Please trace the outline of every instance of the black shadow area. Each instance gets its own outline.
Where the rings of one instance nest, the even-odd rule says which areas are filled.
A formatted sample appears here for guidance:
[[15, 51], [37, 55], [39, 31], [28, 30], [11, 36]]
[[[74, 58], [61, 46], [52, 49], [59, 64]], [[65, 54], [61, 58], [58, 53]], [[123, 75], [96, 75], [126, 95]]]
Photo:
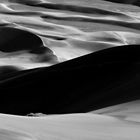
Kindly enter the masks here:
[[2, 80], [0, 84], [0, 113], [20, 114], [20, 115], [39, 112], [48, 114], [75, 113], [86, 112], [97, 109], [121, 103], [133, 100], [140, 98], [140, 45], [128, 45], [126, 46], [120, 46], [103, 50], [87, 55], [65, 62], [48, 67], [44, 68], [40, 68], [18, 72], [13, 74], [8, 78], [8, 76], [6, 80]]

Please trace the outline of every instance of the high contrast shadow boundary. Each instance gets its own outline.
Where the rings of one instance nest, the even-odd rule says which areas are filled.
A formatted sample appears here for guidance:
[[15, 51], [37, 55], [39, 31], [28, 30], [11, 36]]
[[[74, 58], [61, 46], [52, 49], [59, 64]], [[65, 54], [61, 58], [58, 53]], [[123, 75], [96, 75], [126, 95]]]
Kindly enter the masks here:
[[140, 98], [140, 45], [127, 45], [125, 46], [118, 46], [96, 52], [65, 62], [51, 66], [52, 67], [39, 68], [12, 73], [6, 80], [1, 80], [0, 87], [0, 95], [1, 99], [0, 106], [0, 113], [20, 114], [24, 114], [34, 112], [40, 112], [48, 114], [65, 113], [69, 113], [86, 112], [104, 107], [121, 103], [133, 100]]

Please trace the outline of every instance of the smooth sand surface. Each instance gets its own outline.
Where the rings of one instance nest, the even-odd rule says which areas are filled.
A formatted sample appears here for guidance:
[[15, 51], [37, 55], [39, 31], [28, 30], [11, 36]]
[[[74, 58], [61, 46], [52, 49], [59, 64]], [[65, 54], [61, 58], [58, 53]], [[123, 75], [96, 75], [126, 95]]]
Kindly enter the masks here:
[[127, 102], [127, 103], [120, 104], [113, 106], [108, 107], [101, 109], [93, 111], [90, 113], [101, 114], [111, 116], [119, 117], [120, 118], [126, 120], [137, 122], [139, 123], [140, 121], [140, 100], [136, 100], [136, 101]]
[[[0, 140], [140, 140], [140, 116], [139, 103], [129, 103], [103, 109], [87, 113], [76, 113], [82, 111], [87, 112], [91, 110], [120, 102], [132, 99], [137, 96], [139, 98], [140, 89], [139, 83], [140, 79], [139, 66], [140, 59], [139, 55], [140, 31], [140, 8], [133, 5], [124, 5], [98, 0], [7, 0], [0, 0], [0, 95], [1, 99], [0, 106], [0, 112], [4, 113], [8, 112], [10, 114], [0, 114]], [[57, 112], [73, 112], [76, 114], [53, 115], [49, 115], [37, 117], [33, 117], [9, 115], [15, 112], [15, 114], [25, 114], [33, 111], [33, 113], [38, 111], [52, 114]], [[23, 74], [24, 70], [36, 69], [40, 69], [28, 71]], [[56, 88], [58, 94], [56, 95]]]
[[19, 140], [71, 140], [79, 140], [77, 139], [84, 140], [139, 140], [140, 138], [140, 124], [131, 122], [129, 121], [124, 121], [114, 117], [109, 117], [109, 116], [86, 113], [84, 114], [78, 114], [56, 115], [52, 115], [40, 117], [28, 117], [16, 116], [12, 115], [0, 114], [0, 139], [7, 140], [11, 140], [10, 138], [16, 139]]

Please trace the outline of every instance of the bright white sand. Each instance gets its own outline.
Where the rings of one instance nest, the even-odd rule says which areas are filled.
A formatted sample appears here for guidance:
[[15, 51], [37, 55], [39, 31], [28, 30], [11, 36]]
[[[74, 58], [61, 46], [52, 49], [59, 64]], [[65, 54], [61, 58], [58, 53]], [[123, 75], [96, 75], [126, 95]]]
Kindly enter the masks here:
[[87, 113], [85, 114], [78, 114], [56, 115], [51, 115], [40, 117], [28, 117], [16, 116], [12, 115], [0, 114], [0, 139], [5, 140], [139, 140], [140, 138], [140, 124], [138, 123], [122, 120], [119, 119], [114, 117], [109, 116]]

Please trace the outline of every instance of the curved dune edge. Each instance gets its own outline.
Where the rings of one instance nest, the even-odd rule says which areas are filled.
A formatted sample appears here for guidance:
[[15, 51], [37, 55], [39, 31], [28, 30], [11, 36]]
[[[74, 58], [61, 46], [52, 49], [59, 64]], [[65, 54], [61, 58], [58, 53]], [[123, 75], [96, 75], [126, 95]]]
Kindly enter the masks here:
[[80, 139], [87, 140], [85, 139], [91, 140], [89, 139], [95, 140], [99, 139], [100, 140], [104, 139], [105, 140], [125, 140], [123, 139], [128, 140], [133, 139], [137, 140], [140, 139], [140, 125], [132, 122], [123, 121], [117, 118], [103, 115], [92, 114], [88, 113], [84, 113], [80, 114], [76, 114], [58, 115], [51, 115], [44, 117], [25, 117], [12, 115], [0, 114], [0, 138], [2, 137], [6, 137], [7, 139], [5, 140], [12, 140], [9, 138], [15, 138], [18, 140], [22, 139], [29, 140], [44, 140], [48, 139], [52, 140], [61, 139], [71, 140]]
[[108, 107], [101, 109], [90, 112], [91, 113], [99, 114], [102, 115], [106, 115], [116, 117], [129, 121], [131, 121], [139, 123], [140, 121], [140, 107], [139, 109], [140, 104], [140, 100], [135, 100], [137, 101], [133, 101], [126, 103], [119, 104], [114, 106]]
[[[34, 46], [30, 44], [24, 45], [29, 47], [28, 52], [25, 47], [21, 49], [25, 51], [17, 50], [11, 53], [9, 49], [5, 50], [8, 52], [0, 52], [0, 66], [9, 66], [12, 64], [20, 70], [31, 69], [41, 67], [47, 67], [79, 57], [98, 51], [104, 49], [117, 46], [135, 44], [139, 44], [139, 34], [140, 26], [139, 11], [138, 7], [126, 5], [117, 4], [99, 0], [86, 1], [82, 0], [79, 1], [75, 0], [70, 1], [62, 0], [21, 0], [1, 0], [0, 5], [0, 26], [13, 28], [12, 31], [17, 30], [23, 31], [31, 34], [33, 40], [33, 36], [37, 38], [41, 41], [41, 47], [37, 44], [37, 49], [31, 52], [35, 52], [30, 54], [30, 51]], [[18, 45], [22, 42], [30, 42], [25, 40], [23, 40], [18, 43]], [[44, 52], [40, 54], [37, 54], [38, 51]], [[12, 40], [18, 42], [18, 41], [17, 38]], [[9, 37], [9, 33], [5, 38]], [[62, 7], [58, 10], [57, 7]], [[4, 45], [3, 51], [6, 45]]]
[[[93, 8], [86, 8], [92, 5], [84, 0], [71, 0], [70, 3], [66, 0], [5, 0], [1, 0], [0, 7], [0, 20], [1, 26], [9, 26], [13, 30], [24, 30], [32, 33], [32, 37], [35, 35], [42, 43], [38, 44], [36, 49], [30, 53], [30, 49], [35, 46], [27, 44], [28, 47], [32, 47], [28, 50], [24, 49], [18, 52], [1, 53], [0, 64], [1, 75], [6, 74], [10, 72], [15, 73], [23, 70], [41, 67], [47, 67], [88, 54], [104, 49], [118, 46], [129, 45], [139, 44], [140, 34], [140, 24], [139, 9], [136, 10], [134, 6], [116, 5], [104, 1], [94, 0]], [[105, 111], [101, 110], [90, 113], [55, 115], [48, 115], [41, 117], [35, 117], [19, 116], [7, 114], [0, 114], [0, 140], [140, 140], [140, 120], [139, 109], [135, 107], [140, 105], [134, 102], [134, 104], [132, 103], [109, 108]], [[32, 109], [38, 108], [43, 112], [42, 108], [44, 107], [46, 111], [49, 107], [55, 108], [55, 105], [52, 107], [54, 101], [57, 105], [63, 101], [57, 103], [53, 100], [53, 102], [44, 100], [49, 104], [37, 105], [35, 99], [40, 99], [34, 93], [39, 89], [46, 89], [46, 85], [50, 88], [52, 100], [54, 97], [52, 93], [55, 93], [54, 87], [61, 93], [72, 95], [72, 93], [77, 95], [78, 91], [88, 95], [90, 86], [77, 85], [79, 88], [74, 88], [71, 93], [67, 88], [67, 84], [65, 81], [70, 81], [71, 77], [67, 78], [68, 73], [64, 68], [74, 66], [72, 61], [70, 63], [54, 67], [59, 70], [61, 69], [64, 73], [57, 78], [57, 72], [52, 72], [47, 84], [46, 83], [43, 73], [47, 73], [47, 70], [42, 70], [32, 75], [32, 70], [27, 74], [17, 77], [7, 78], [8, 76], [2, 78], [5, 83], [1, 82], [0, 91], [2, 100], [0, 106], [0, 110], [9, 111], [15, 111], [17, 106], [19, 107], [21, 112], [26, 108], [30, 110], [28, 105], [32, 105]], [[123, 86], [119, 88], [115, 87], [112, 92], [110, 89], [106, 91], [102, 90], [102, 94], [109, 93], [119, 95], [123, 93], [127, 97], [132, 94], [138, 92], [139, 94], [139, 77], [135, 77], [133, 81], [130, 75], [130, 83], [125, 85], [125, 80], [122, 82]], [[92, 79], [93, 72], [86, 70], [86, 64], [90, 64], [89, 69], [95, 67], [91, 67], [91, 62], [88, 62], [89, 58], [88, 56], [86, 60], [82, 58], [80, 63], [77, 59], [75, 65], [83, 66], [84, 70], [81, 72], [83, 75], [87, 72], [90, 78]], [[79, 80], [80, 75], [76, 67], [72, 72], [75, 78], [72, 83], [69, 82], [72, 87], [76, 87], [73, 85], [82, 81], [86, 81], [86, 77]], [[36, 82], [32, 79], [35, 74], [41, 74], [42, 82]], [[138, 73], [138, 65], [134, 69], [130, 69], [130, 73], [134, 75]], [[20, 88], [20, 84], [27, 83], [27, 81], [33, 83], [31, 84], [32, 88], [28, 84]], [[96, 100], [90, 100], [91, 104], [98, 107]], [[24, 99], [18, 93], [22, 90], [25, 94]], [[139, 62], [139, 54], [136, 55], [132, 52], [135, 57], [137, 62]], [[22, 100], [15, 101], [15, 97], [12, 95], [17, 95]], [[108, 87], [113, 87], [114, 83], [109, 81], [109, 86], [105, 83]], [[32, 99], [26, 98], [28, 97], [28, 93], [33, 94]], [[109, 97], [104, 96], [105, 100], [109, 103]], [[120, 60], [125, 56], [121, 52]], [[57, 79], [61, 78], [62, 83], [57, 81]], [[62, 84], [66, 90], [61, 90]], [[12, 97], [7, 96], [7, 92], [9, 92]], [[103, 105], [103, 101], [101, 99], [99, 104]], [[44, 49], [40, 51], [40, 46], [44, 47]], [[86, 11], [93, 10], [92, 14]], [[129, 55], [133, 49], [128, 50]], [[98, 89], [102, 89], [100, 83]], [[79, 7], [74, 7], [75, 3]], [[84, 104], [88, 106], [88, 101]], [[77, 108], [74, 104], [72, 108]], [[59, 10], [56, 7], [61, 6]], [[132, 9], [137, 12], [131, 12]], [[28, 81], [28, 75], [31, 79]], [[83, 89], [89, 89], [85, 92]], [[82, 108], [84, 105], [78, 105]], [[39, 54], [38, 51], [44, 52]], [[17, 42], [17, 38], [15, 38], [15, 42]], [[83, 65], [83, 61], [87, 63]], [[19, 88], [11, 88], [14, 86]], [[91, 97], [95, 99], [95, 95]], [[99, 58], [97, 57], [90, 57], [91, 58]], [[37, 86], [42, 83], [42, 86]], [[46, 51], [45, 51], [47, 47], [48, 53]], [[30, 102], [34, 100], [33, 104]], [[22, 104], [20, 107], [18, 103]], [[26, 43], [26, 40], [22, 41]], [[138, 52], [138, 48], [135, 52]], [[117, 95], [115, 98], [119, 98]], [[65, 80], [64, 75], [67, 79]], [[3, 108], [6, 106], [7, 109]], [[115, 57], [113, 57], [115, 62]], [[56, 97], [57, 100], [60, 99]], [[8, 97], [10, 101], [7, 100]], [[91, 92], [93, 94], [92, 89]]]

